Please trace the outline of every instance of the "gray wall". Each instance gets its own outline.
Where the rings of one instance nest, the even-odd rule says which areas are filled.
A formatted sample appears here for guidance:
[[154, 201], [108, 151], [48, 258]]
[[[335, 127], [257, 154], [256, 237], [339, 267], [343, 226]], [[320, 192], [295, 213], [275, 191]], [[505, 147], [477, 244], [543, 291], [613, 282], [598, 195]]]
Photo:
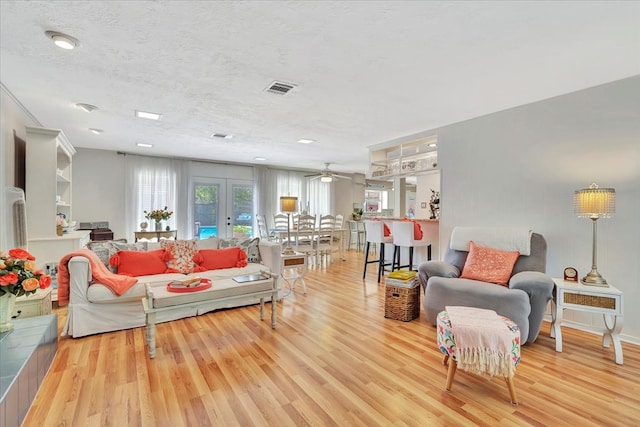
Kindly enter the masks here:
[[[545, 235], [548, 245], [547, 272], [554, 277], [562, 277], [564, 266], [574, 266], [581, 276], [590, 271], [592, 240], [591, 220], [574, 216], [572, 198], [575, 190], [587, 187], [595, 181], [602, 187], [614, 187], [617, 194], [617, 212], [612, 218], [598, 220], [598, 271], [613, 285], [624, 292], [624, 324], [622, 335], [625, 339], [640, 343], [640, 311], [635, 309], [640, 302], [640, 76], [630, 78], [421, 133], [415, 137], [425, 134], [437, 134], [442, 194], [440, 240], [441, 251], [446, 248], [452, 228], [457, 225], [526, 226]], [[579, 312], [567, 311], [564, 318], [597, 329], [603, 326], [602, 316]]]

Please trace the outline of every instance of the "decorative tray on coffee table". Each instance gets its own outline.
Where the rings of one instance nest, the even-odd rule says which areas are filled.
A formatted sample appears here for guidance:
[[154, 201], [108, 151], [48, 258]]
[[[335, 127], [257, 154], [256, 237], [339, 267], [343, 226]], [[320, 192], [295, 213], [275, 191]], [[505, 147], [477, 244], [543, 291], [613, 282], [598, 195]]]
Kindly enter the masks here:
[[167, 283], [167, 291], [169, 292], [180, 293], [195, 292], [211, 288], [212, 284], [210, 279], [202, 278], [197, 278], [198, 280], [191, 279], [174, 281]]

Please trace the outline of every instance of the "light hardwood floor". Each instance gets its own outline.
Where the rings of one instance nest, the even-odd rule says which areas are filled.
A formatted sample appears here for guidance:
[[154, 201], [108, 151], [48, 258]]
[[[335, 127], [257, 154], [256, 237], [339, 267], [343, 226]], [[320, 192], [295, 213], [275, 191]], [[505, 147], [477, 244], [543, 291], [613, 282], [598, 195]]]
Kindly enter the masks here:
[[[324, 269], [311, 269], [307, 275], [308, 295], [303, 295], [298, 287], [279, 304], [277, 329], [271, 329], [269, 320], [259, 321], [257, 306], [226, 310], [158, 325], [156, 359], [147, 358], [144, 327], [76, 339], [60, 338], [57, 356], [25, 420], [24, 426], [373, 426], [497, 426], [631, 426], [640, 424], [640, 347], [623, 342], [624, 365], [615, 365], [613, 348], [603, 349], [598, 335], [563, 328], [564, 353], [555, 353], [554, 340], [549, 337], [549, 323], [545, 323], [538, 341], [522, 348], [522, 362], [517, 369], [515, 383], [520, 405], [512, 407], [503, 378], [489, 379], [458, 371], [451, 392], [444, 391], [446, 369], [442, 364], [442, 356], [435, 344], [435, 328], [426, 322], [425, 315], [411, 322], [384, 319], [384, 285], [378, 285], [373, 264], [364, 283], [361, 278], [363, 257], [360, 253], [348, 252], [348, 261], [337, 260]], [[65, 322], [65, 308], [58, 310], [60, 327]]]

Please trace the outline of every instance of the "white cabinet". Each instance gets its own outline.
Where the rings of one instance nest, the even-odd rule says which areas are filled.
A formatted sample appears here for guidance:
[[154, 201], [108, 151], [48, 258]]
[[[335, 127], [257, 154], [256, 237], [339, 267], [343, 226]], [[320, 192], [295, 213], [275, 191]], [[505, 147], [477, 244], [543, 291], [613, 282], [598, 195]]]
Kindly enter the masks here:
[[378, 146], [370, 148], [370, 161], [371, 165], [369, 174], [371, 178], [384, 178], [397, 176], [414, 175], [418, 173], [430, 171], [437, 169], [437, 150], [436, 146], [437, 140], [437, 136], [433, 136], [414, 141], [391, 146]]
[[19, 318], [25, 318], [51, 314], [52, 310], [52, 291], [51, 287], [46, 289], [38, 289], [35, 294], [30, 294], [32, 295], [17, 297], [15, 305], [14, 314]]

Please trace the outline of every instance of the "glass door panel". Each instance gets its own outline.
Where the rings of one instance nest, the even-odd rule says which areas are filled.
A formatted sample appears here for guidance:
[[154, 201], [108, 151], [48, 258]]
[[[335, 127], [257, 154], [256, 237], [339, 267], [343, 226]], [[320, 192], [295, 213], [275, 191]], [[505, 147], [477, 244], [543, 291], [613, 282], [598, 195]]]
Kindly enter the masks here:
[[194, 202], [194, 237], [197, 239], [205, 239], [211, 237], [221, 237], [219, 232], [221, 224], [224, 228], [224, 218], [221, 214], [220, 200], [225, 200], [225, 194], [226, 186], [224, 180], [208, 179], [201, 182], [195, 182], [193, 186]]
[[232, 228], [232, 235], [240, 237], [245, 236], [250, 237], [254, 235], [254, 221], [255, 217], [254, 212], [253, 183], [246, 181], [228, 180], [228, 197], [227, 204], [231, 212], [229, 224]]

